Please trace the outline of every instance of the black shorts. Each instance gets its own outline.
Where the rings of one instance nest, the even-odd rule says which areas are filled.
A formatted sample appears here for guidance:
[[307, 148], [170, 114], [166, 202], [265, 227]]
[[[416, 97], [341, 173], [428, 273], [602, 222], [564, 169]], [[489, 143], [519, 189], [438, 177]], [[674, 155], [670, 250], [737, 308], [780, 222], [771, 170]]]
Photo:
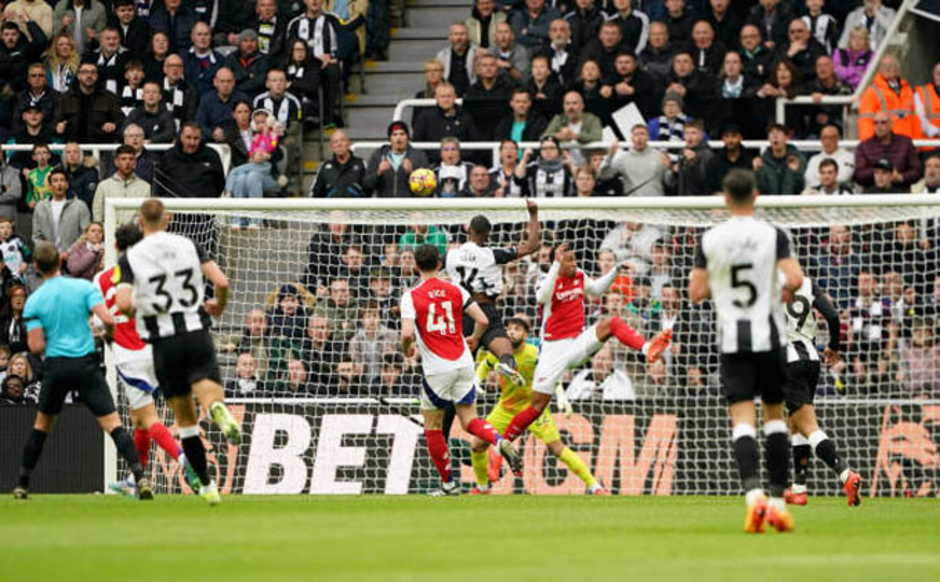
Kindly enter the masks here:
[[784, 391], [787, 410], [791, 414], [807, 403], [812, 406], [820, 374], [821, 366], [819, 361], [807, 360], [799, 360], [786, 364], [786, 380], [784, 386]]
[[[477, 303], [489, 321], [487, 329], [482, 338], [480, 344], [481, 347], [488, 347], [493, 340], [499, 338], [508, 338], [502, 319], [492, 302]], [[473, 334], [475, 323], [473, 319], [467, 316], [463, 316], [463, 333], [466, 338]]]
[[185, 396], [191, 393], [192, 384], [205, 379], [213, 380], [221, 385], [222, 381], [214, 344], [208, 330], [198, 330], [152, 341], [155, 372], [161, 391], [166, 398], [177, 396]]
[[784, 401], [783, 385], [786, 372], [786, 349], [780, 349], [775, 351], [728, 354], [720, 354], [720, 374], [723, 394], [729, 405], [738, 402], [752, 400], [759, 395], [765, 404], [776, 404]]
[[84, 403], [96, 417], [106, 416], [116, 411], [113, 398], [95, 354], [90, 354], [78, 358], [62, 357], [50, 357], [45, 360], [43, 381], [39, 396], [38, 409], [48, 415], [58, 415], [62, 410], [65, 399], [71, 391], [77, 391], [80, 402]]

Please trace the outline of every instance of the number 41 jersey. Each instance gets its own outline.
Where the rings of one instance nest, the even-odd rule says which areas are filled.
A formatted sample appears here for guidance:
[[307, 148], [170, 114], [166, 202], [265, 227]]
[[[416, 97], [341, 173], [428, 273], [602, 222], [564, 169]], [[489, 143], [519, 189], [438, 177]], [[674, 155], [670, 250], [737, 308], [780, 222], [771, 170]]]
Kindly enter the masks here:
[[134, 290], [134, 304], [136, 311], [137, 330], [143, 340], [148, 342], [210, 327], [210, 319], [204, 308], [204, 282], [201, 265], [209, 260], [201, 248], [186, 237], [161, 231], [146, 237], [129, 249], [119, 258], [120, 276], [120, 286], [131, 285]]
[[473, 302], [468, 292], [462, 288], [437, 278], [432, 278], [419, 283], [416, 287], [405, 292], [401, 299], [401, 318], [414, 320], [423, 369], [425, 376], [440, 374], [465, 367], [473, 368], [473, 360], [462, 333], [462, 314]]

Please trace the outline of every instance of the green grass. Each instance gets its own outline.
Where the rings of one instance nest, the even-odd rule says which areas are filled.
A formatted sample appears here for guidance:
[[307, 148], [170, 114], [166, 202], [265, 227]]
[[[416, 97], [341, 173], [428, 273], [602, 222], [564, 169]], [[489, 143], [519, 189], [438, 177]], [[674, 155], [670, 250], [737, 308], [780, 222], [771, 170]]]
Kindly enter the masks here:
[[847, 509], [844, 499], [811, 499], [808, 507], [794, 509], [797, 530], [790, 534], [743, 535], [743, 503], [741, 498], [678, 497], [674, 498], [505, 497], [471, 498], [382, 497], [228, 497], [220, 507], [210, 508], [194, 497], [161, 496], [151, 504], [110, 496], [36, 496], [27, 503], [0, 498], [0, 581], [73, 580], [139, 582], [153, 580], [300, 580], [329, 578], [347, 580], [466, 580], [599, 582], [609, 580], [807, 580], [940, 580], [940, 503], [936, 500], [864, 499], [861, 508]]

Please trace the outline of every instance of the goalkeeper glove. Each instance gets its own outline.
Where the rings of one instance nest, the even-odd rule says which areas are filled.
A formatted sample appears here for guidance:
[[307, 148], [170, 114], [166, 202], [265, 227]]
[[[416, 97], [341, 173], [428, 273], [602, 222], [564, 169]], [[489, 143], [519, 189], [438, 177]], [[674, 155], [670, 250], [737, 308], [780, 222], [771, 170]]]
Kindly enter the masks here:
[[573, 410], [569, 400], [561, 384], [558, 384], [555, 389], [555, 393], [557, 409], [558, 412], [565, 414], [566, 418], [571, 418]]

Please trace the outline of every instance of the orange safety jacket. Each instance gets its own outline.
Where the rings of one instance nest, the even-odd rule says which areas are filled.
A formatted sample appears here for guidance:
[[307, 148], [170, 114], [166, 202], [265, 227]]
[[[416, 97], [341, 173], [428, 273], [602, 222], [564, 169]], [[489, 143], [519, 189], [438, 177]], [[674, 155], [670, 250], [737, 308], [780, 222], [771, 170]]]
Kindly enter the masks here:
[[[940, 128], [940, 95], [938, 95], [936, 88], [931, 82], [924, 85], [916, 87], [915, 91], [924, 105], [925, 113], [928, 122], [934, 126]], [[920, 132], [923, 133], [923, 127]]]
[[890, 114], [892, 122], [892, 131], [897, 134], [906, 136], [912, 139], [918, 139], [921, 133], [919, 120], [915, 114], [914, 99], [914, 93], [909, 85], [904, 79], [900, 79], [900, 94], [895, 93], [889, 86], [887, 81], [881, 74], [877, 73], [871, 86], [866, 89], [861, 98], [859, 109], [858, 130], [859, 140], [863, 141], [874, 135], [874, 115], [880, 111], [886, 111]]

